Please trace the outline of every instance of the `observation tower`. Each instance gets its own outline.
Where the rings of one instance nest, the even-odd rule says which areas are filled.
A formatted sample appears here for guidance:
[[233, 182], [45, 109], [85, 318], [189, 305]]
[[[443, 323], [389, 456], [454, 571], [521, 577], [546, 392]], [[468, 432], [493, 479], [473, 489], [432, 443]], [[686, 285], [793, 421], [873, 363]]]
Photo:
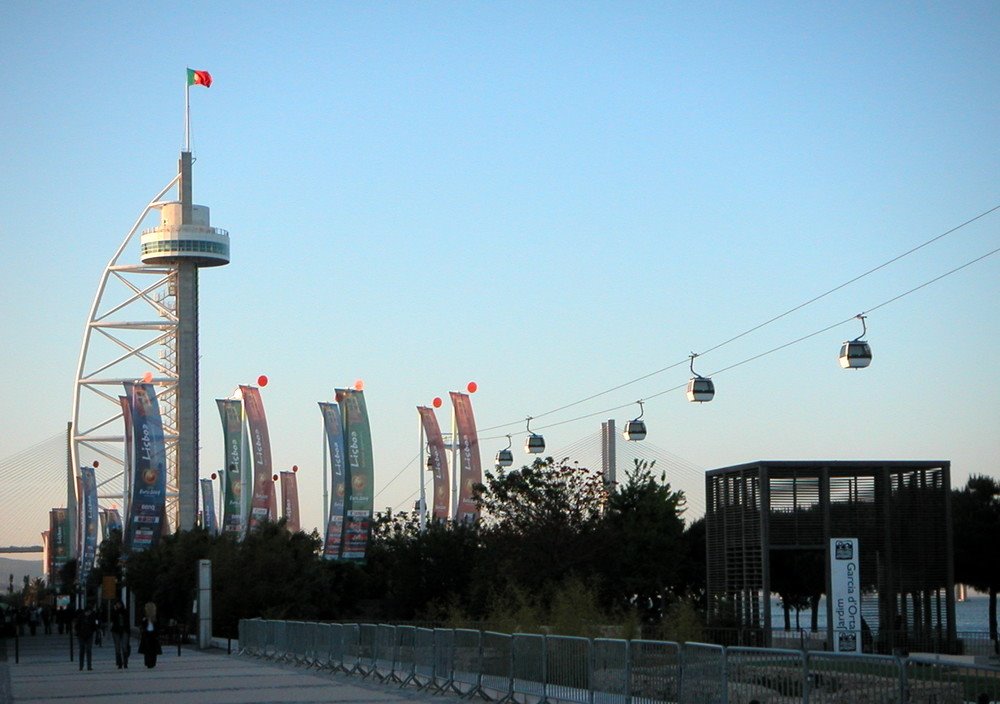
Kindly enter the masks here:
[[[189, 118], [185, 108], [186, 138], [175, 176], [145, 207], [104, 270], [86, 324], [75, 381], [67, 483], [71, 549], [78, 549], [76, 479], [80, 467], [99, 461], [97, 476], [99, 506], [126, 509], [131, 495], [130, 468], [126, 466], [124, 422], [121, 399], [124, 382], [142, 380], [154, 385], [161, 410], [166, 452], [166, 520], [172, 530], [189, 530], [196, 524], [199, 490], [199, 311], [198, 304], [199, 268], [226, 265], [230, 259], [229, 232], [211, 226], [209, 208], [193, 203]], [[139, 233], [139, 248], [128, 246], [154, 213], [160, 222]], [[163, 199], [176, 186], [176, 200]], [[128, 264], [126, 250], [139, 258]]]
[[177, 439], [176, 446], [177, 528], [187, 530], [194, 527], [197, 513], [199, 480], [199, 348], [198, 341], [199, 325], [198, 294], [199, 268], [225, 265], [229, 263], [230, 249], [228, 232], [211, 226], [209, 207], [192, 204], [192, 156], [190, 151], [182, 151], [178, 167], [178, 200], [153, 204], [160, 214], [160, 225], [142, 232], [140, 239], [140, 259], [144, 265], [169, 267], [173, 271], [177, 324], [175, 333], [176, 377], [175, 400]]

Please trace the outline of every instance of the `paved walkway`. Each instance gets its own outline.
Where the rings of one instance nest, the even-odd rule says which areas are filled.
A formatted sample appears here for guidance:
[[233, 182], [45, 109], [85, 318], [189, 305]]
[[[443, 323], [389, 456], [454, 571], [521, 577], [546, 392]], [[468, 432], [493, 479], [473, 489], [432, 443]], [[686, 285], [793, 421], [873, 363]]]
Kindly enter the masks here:
[[[68, 635], [37, 636], [20, 638], [20, 663], [14, 663], [14, 642], [8, 641], [7, 662], [0, 662], [0, 680], [4, 669], [9, 670], [11, 692], [14, 704], [113, 704], [138, 701], [144, 704], [267, 704], [360, 703], [408, 704], [457, 699], [453, 696], [432, 695], [412, 688], [399, 690], [398, 685], [367, 681], [357, 677], [279, 665], [253, 658], [226, 654], [225, 650], [200, 650], [184, 646], [179, 657], [176, 646], [165, 646], [155, 668], [144, 668], [142, 656], [135, 652], [137, 643], [133, 637], [129, 669], [117, 670], [112, 645], [109, 637], [103, 647], [93, 646], [93, 671], [79, 671], [77, 661], [70, 661]], [[4, 704], [3, 686], [0, 682], [0, 704]]]

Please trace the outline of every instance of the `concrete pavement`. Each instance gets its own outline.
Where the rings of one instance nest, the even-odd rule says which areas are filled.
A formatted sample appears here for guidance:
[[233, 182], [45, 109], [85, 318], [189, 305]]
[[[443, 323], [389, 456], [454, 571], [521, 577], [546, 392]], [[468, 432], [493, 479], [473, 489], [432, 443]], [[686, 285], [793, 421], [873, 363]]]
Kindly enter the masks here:
[[[147, 669], [136, 650], [137, 640], [133, 638], [129, 669], [117, 670], [110, 636], [103, 647], [93, 647], [93, 671], [79, 670], [77, 661], [70, 661], [68, 635], [37, 636], [20, 638], [20, 663], [14, 664], [14, 643], [9, 641], [7, 663], [0, 663], [0, 679], [5, 665], [9, 671], [11, 692], [14, 704], [112, 704], [137, 701], [143, 704], [267, 704], [360, 703], [407, 704], [457, 699], [455, 695], [434, 695], [411, 688], [402, 690], [396, 684], [383, 684], [341, 674], [332, 674], [235, 655], [227, 655], [225, 650], [199, 650], [184, 646], [179, 657], [176, 646], [165, 646], [155, 668]], [[4, 704], [2, 689], [0, 685], [0, 704]]]

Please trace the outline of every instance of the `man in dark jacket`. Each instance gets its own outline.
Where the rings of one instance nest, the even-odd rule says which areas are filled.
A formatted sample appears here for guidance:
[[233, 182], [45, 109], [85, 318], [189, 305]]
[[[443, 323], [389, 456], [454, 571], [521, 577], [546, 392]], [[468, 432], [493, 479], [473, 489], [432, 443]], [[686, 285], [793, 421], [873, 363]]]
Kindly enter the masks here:
[[75, 634], [78, 640], [79, 648], [79, 669], [83, 671], [84, 661], [86, 657], [87, 670], [92, 670], [92, 648], [95, 630], [97, 626], [97, 621], [93, 611], [89, 608], [85, 608], [78, 616], [74, 625]]
[[123, 603], [118, 599], [112, 607], [110, 618], [110, 630], [114, 641], [116, 662], [118, 669], [128, 668], [128, 660], [130, 653], [130, 625], [128, 621], [128, 615]]

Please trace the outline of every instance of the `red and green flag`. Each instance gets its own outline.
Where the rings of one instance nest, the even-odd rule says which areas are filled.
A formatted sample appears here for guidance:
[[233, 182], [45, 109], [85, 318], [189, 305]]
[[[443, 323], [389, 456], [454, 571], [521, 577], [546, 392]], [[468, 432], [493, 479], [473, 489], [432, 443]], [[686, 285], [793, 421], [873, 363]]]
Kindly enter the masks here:
[[212, 79], [211, 75], [208, 71], [187, 69], [187, 86], [198, 85], [209, 87], [212, 85]]

